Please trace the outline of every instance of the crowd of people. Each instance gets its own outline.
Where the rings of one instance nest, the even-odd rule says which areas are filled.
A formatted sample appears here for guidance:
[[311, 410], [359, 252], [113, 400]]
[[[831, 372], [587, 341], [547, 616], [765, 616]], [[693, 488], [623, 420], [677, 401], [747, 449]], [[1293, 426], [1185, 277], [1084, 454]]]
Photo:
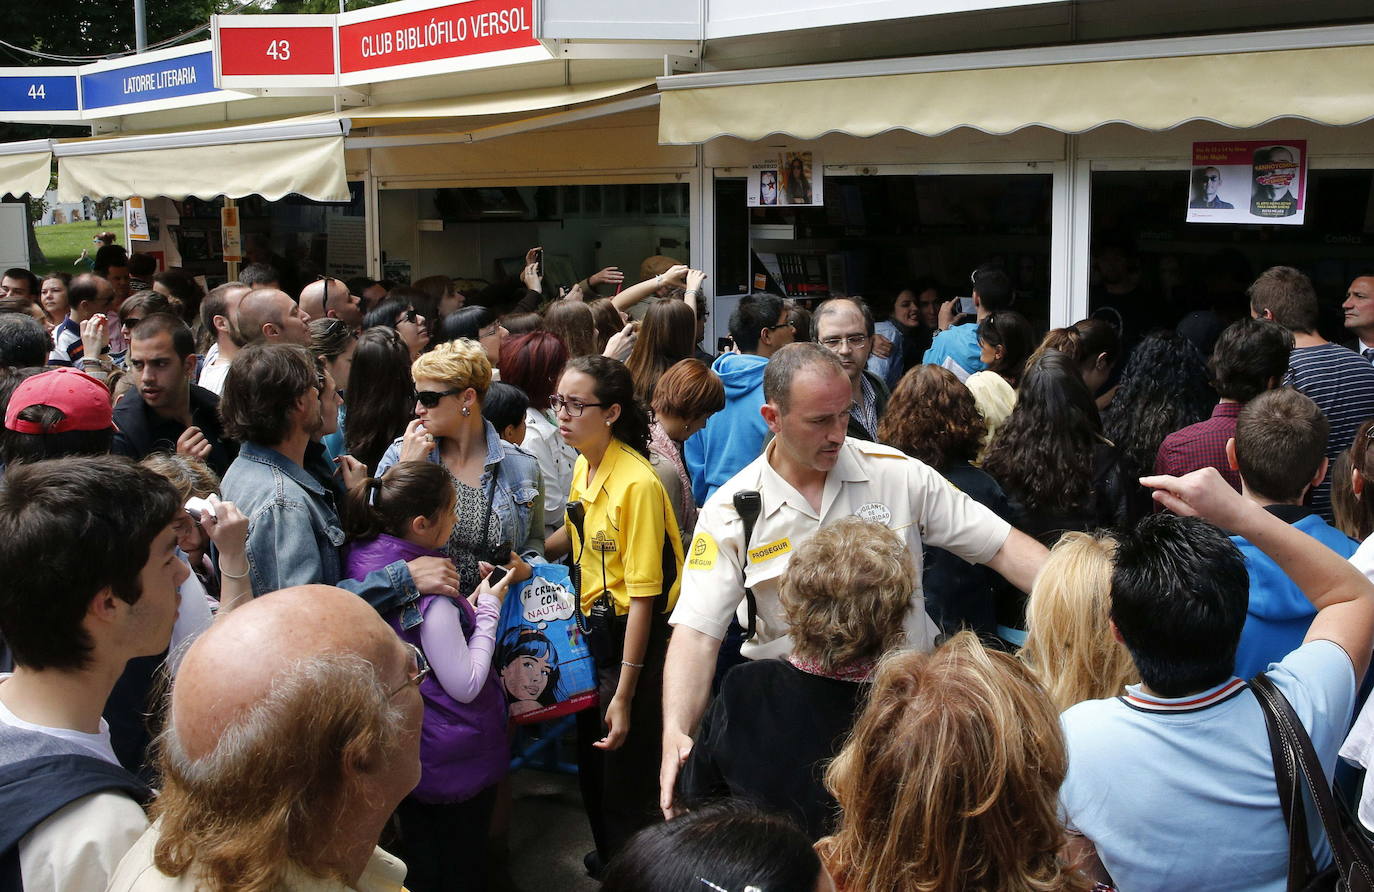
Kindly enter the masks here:
[[705, 354], [706, 275], [664, 256], [645, 259], [637, 283], [610, 267], [565, 290], [546, 287], [535, 247], [518, 279], [466, 291], [442, 275], [408, 285], [322, 277], [290, 295], [261, 263], [205, 293], [193, 277], [107, 245], [77, 277], [6, 270], [0, 284], [0, 779], [0, 888], [39, 890], [474, 890], [507, 888], [512, 716], [547, 706], [558, 687], [558, 649], [536, 629], [499, 642], [504, 600], [561, 563], [576, 586], [571, 639], [593, 655], [595, 696], [574, 721], [579, 782], [591, 837], [586, 872], [614, 892], [944, 890], [1292, 890], [1355, 871], [1301, 789], [1294, 798], [1258, 692], [1285, 702], [1320, 765], [1305, 776], [1344, 805], [1350, 840], [1374, 834], [1374, 789], [1361, 784], [1374, 752], [1374, 707], [1366, 707], [1374, 623], [1374, 275], [1355, 278], [1342, 301], [1352, 350], [1317, 333], [1319, 295], [1302, 271], [1276, 265], [1252, 282], [1249, 315], [1176, 330], [1131, 331], [1097, 317], [1043, 333], [1015, 309], [1008, 275], [991, 265], [974, 270], [967, 300], [923, 279], [874, 301], [839, 295], [807, 308], [766, 292], [742, 296], [728, 318], [729, 350]]

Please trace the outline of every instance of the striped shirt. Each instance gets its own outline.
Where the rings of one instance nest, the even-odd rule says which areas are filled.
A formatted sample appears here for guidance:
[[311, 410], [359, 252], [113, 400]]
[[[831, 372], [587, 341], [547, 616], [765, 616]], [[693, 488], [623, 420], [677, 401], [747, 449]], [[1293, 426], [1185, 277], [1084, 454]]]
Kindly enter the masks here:
[[[1353, 351], [1333, 343], [1294, 349], [1290, 355], [1289, 368], [1283, 384], [1295, 387], [1310, 398], [1322, 409], [1330, 426], [1326, 455], [1332, 460], [1350, 446], [1360, 425], [1374, 414], [1374, 366]], [[1330, 502], [1330, 471], [1326, 480], [1312, 491], [1311, 506], [1328, 521], [1333, 520]]]

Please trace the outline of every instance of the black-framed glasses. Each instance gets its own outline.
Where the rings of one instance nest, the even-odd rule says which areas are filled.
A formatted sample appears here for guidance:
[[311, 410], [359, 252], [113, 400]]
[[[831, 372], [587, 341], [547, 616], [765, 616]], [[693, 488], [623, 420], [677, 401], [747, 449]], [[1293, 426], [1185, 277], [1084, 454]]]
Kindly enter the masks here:
[[575, 418], [581, 416], [586, 407], [605, 407], [604, 403], [585, 403], [579, 400], [569, 399], [559, 394], [554, 394], [549, 397], [549, 408], [555, 412], [566, 411], [569, 417]]
[[348, 329], [348, 325], [342, 320], [335, 317], [325, 317], [323, 319], [312, 321], [312, 325], [318, 324], [322, 335], [326, 337], [336, 337], [343, 331]]
[[417, 390], [415, 393], [415, 398], [420, 405], [428, 409], [432, 409], [438, 406], [441, 400], [445, 397], [459, 394], [463, 392], [464, 388], [455, 388], [443, 391], [431, 391]]
[[843, 344], [847, 343], [851, 348], [856, 349], [860, 348], [866, 344], [869, 339], [869, 335], [865, 334], [852, 334], [845, 336], [832, 336], [820, 339], [819, 343], [828, 349], [834, 350], [839, 348]]
[[781, 323], [766, 327], [764, 331], [771, 331], [785, 327], [792, 327], [793, 323], [789, 320]]
[[394, 698], [399, 693], [407, 687], [413, 685], [418, 686], [431, 674], [431, 667], [422, 651], [414, 645], [407, 642], [405, 646], [410, 650], [414, 658], [415, 671], [408, 677], [407, 681], [388, 694], [388, 699]]
[[397, 320], [397, 324], [404, 322], [416, 323], [418, 319], [418, 314], [415, 308], [412, 306], [403, 311]]

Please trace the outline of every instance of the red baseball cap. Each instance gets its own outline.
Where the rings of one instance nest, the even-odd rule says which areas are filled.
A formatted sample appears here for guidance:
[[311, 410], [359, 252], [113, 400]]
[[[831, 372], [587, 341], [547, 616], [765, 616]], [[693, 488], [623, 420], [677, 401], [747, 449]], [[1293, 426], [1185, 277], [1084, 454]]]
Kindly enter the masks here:
[[[113, 425], [109, 392], [104, 384], [76, 369], [63, 367], [47, 371], [24, 380], [14, 391], [6, 408], [5, 428], [19, 433], [40, 434], [52, 434], [70, 431], [97, 431], [111, 429]], [[61, 422], [47, 428], [30, 421], [21, 420], [17, 417], [24, 409], [40, 405], [51, 406], [62, 411], [65, 416]]]

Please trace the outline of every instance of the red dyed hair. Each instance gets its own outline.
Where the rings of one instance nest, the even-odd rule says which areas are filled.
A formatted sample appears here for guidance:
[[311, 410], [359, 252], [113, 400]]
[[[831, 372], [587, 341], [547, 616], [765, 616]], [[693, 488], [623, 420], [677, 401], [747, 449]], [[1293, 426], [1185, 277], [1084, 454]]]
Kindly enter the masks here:
[[539, 330], [508, 339], [503, 343], [500, 358], [501, 380], [524, 390], [532, 406], [541, 410], [547, 408], [550, 396], [555, 392], [558, 379], [569, 357], [569, 351], [562, 338], [552, 332]]

